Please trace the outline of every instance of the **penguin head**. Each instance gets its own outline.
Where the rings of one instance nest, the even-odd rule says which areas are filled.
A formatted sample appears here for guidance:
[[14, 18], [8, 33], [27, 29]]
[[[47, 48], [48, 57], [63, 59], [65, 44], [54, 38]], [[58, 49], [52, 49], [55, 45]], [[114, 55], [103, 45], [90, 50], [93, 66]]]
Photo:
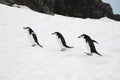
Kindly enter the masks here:
[[87, 36], [89, 35], [83, 34], [82, 35], [77, 38], [79, 38], [83, 37], [84, 39], [89, 38], [91, 37]]
[[56, 35], [61, 34], [59, 32], [56, 32], [52, 33], [52, 35]]
[[24, 27], [23, 29], [31, 30], [30, 29], [32, 28], [28, 27]]

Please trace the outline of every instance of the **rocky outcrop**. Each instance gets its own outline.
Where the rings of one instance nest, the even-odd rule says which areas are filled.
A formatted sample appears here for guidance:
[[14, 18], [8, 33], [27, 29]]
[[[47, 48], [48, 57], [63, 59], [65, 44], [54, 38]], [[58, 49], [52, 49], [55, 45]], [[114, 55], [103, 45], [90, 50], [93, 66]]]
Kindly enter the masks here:
[[120, 15], [116, 14], [116, 15], [114, 14], [112, 9], [110, 5], [107, 3], [102, 2], [102, 0], [9, 0], [7, 1], [11, 1], [9, 2], [13, 4], [13, 3], [23, 5], [25, 5], [34, 10], [40, 12], [50, 14], [58, 14], [66, 16], [74, 17], [87, 18], [93, 18], [98, 19], [102, 17], [107, 17], [113, 19], [117, 21], [120, 21]]

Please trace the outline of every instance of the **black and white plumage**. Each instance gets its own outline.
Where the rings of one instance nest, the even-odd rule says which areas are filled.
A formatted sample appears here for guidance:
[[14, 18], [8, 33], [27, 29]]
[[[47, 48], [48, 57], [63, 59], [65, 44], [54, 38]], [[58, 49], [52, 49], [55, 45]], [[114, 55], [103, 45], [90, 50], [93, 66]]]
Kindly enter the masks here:
[[98, 53], [95, 47], [94, 42], [98, 44], [98, 42], [94, 40], [91, 39], [90, 36], [89, 36], [85, 34], [82, 35], [77, 38], [79, 38], [83, 37], [84, 38], [86, 43], [88, 46], [86, 47], [88, 47], [90, 52], [85, 54], [90, 55], [92, 55], [92, 53], [95, 53], [101, 56], [102, 56], [102, 55]]
[[30, 39], [31, 43], [32, 41], [32, 46], [40, 45], [38, 46], [42, 47], [44, 46], [41, 46], [38, 42], [38, 41], [37, 37], [34, 31], [29, 27], [24, 27], [26, 28], [22, 28], [28, 30], [28, 35]]
[[52, 35], [56, 35], [56, 38], [60, 47], [61, 47], [61, 51], [65, 51], [67, 47], [68, 48], [74, 48], [67, 45], [65, 40], [61, 33], [57, 32], [53, 32], [55, 33], [52, 33]]

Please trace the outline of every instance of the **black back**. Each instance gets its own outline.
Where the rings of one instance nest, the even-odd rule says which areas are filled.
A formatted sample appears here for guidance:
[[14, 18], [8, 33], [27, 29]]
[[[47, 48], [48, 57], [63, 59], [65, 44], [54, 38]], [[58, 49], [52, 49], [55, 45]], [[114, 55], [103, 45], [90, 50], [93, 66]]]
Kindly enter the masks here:
[[85, 34], [83, 34], [84, 36], [84, 40], [85, 38], [86, 43], [88, 43], [90, 47], [91, 53], [94, 52], [96, 53], [97, 52], [93, 41], [90, 37], [91, 36], [89, 36]]
[[60, 39], [65, 47], [69, 48], [73, 48], [74, 47], [67, 46], [66, 42], [64, 38], [61, 33], [57, 32], [53, 32], [58, 36], [58, 39]]
[[30, 35], [34, 33], [35, 35], [35, 33], [30, 27], [29, 30], [28, 30]]
[[66, 42], [64, 38], [61, 33], [57, 32], [56, 33], [57, 35], [60, 40], [62, 41], [63, 45], [65, 44], [66, 46]]

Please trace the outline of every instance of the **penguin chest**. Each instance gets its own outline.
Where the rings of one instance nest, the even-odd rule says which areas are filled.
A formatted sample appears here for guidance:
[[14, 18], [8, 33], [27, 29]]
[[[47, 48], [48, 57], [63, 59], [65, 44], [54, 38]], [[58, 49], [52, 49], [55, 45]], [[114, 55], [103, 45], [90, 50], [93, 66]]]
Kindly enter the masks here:
[[90, 52], [90, 48], [89, 43], [85, 41], [85, 44], [86, 50], [89, 54]]
[[65, 48], [60, 38], [56, 37], [58, 44], [59, 45], [61, 49], [64, 48]]
[[28, 32], [28, 36], [30, 43], [35, 44], [36, 44], [32, 34], [29, 34]]

